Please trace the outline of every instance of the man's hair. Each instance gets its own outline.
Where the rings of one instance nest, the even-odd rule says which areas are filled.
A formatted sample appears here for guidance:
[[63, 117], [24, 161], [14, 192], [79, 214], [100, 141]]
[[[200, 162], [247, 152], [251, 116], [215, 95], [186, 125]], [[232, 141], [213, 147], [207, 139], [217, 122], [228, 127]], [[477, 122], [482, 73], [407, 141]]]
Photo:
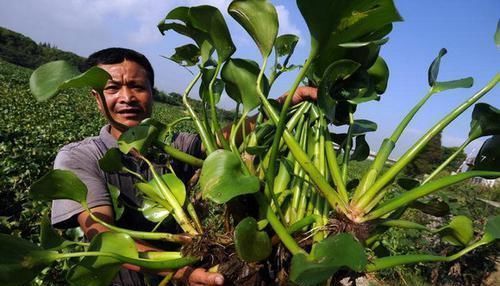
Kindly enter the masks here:
[[80, 71], [84, 72], [94, 66], [101, 64], [117, 64], [127, 60], [133, 61], [141, 66], [146, 70], [148, 79], [153, 89], [154, 85], [154, 72], [152, 67], [148, 59], [144, 55], [140, 53], [130, 49], [113, 47], [114, 48], [109, 48], [98, 51], [90, 55], [80, 66]]

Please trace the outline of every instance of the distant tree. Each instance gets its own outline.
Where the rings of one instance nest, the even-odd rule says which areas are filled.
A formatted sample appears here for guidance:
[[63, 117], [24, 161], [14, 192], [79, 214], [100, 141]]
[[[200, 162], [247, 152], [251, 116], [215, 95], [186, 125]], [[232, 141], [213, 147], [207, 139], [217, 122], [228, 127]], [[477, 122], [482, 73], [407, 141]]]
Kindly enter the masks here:
[[60, 50], [54, 45], [45, 42], [38, 44], [28, 37], [10, 30], [0, 27], [0, 58], [8, 62], [21, 66], [34, 69], [41, 65], [50, 61], [59, 60], [65, 60], [73, 65], [78, 66], [85, 59], [73, 53]]
[[[448, 164], [448, 166], [446, 166], [444, 170], [448, 171], [449, 172], [453, 172], [457, 171], [457, 170], [465, 160], [467, 156], [462, 150], [454, 159], [453, 161]], [[444, 161], [459, 149], [459, 147], [447, 147], [443, 146], [442, 149], [442, 154]]]
[[405, 174], [412, 177], [421, 177], [425, 174], [429, 174], [434, 169], [441, 163], [443, 156], [443, 151], [441, 143], [441, 132], [431, 139], [424, 149], [420, 152], [410, 164], [408, 164], [405, 170]]

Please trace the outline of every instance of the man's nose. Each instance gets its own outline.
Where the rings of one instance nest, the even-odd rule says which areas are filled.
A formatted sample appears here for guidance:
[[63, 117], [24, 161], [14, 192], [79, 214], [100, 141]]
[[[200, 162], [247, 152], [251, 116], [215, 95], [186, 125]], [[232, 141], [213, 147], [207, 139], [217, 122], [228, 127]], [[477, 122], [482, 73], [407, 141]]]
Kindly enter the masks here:
[[134, 92], [133, 89], [129, 88], [128, 86], [124, 85], [121, 90], [120, 95], [120, 101], [125, 102], [132, 102], [136, 100], [136, 97]]

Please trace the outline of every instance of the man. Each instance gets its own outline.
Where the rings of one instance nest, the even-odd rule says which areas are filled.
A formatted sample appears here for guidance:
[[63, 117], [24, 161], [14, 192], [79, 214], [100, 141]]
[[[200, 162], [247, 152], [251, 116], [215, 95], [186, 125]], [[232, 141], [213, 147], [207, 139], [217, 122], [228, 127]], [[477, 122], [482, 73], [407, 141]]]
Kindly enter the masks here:
[[[92, 212], [107, 222], [128, 228], [140, 230], [151, 230], [153, 226], [137, 209], [142, 205], [134, 189], [134, 178], [126, 174], [111, 174], [103, 172], [98, 165], [98, 161], [110, 148], [117, 147], [117, 139], [129, 127], [135, 126], [152, 114], [152, 91], [154, 84], [154, 72], [148, 60], [143, 55], [132, 50], [120, 48], [109, 48], [97, 52], [89, 56], [82, 69], [86, 70], [93, 66], [99, 66], [111, 75], [100, 95], [97, 90], [92, 91], [99, 109], [110, 123], [101, 129], [99, 136], [87, 138], [81, 141], [64, 146], [56, 157], [54, 168], [71, 170], [85, 183], [89, 191], [87, 200]], [[52, 206], [52, 224], [57, 227], [64, 228], [80, 226], [89, 240], [99, 232], [109, 231], [106, 227], [94, 221], [86, 211], [76, 202], [65, 200], [55, 200]], [[190, 285], [223, 285], [224, 277], [217, 273], [209, 273], [204, 269], [183, 268], [175, 273], [174, 278]], [[181, 133], [177, 135], [173, 141], [174, 147], [197, 157], [201, 156], [201, 143], [198, 135]], [[139, 267], [125, 264], [112, 285], [146, 285]], [[119, 220], [115, 221], [110, 195], [108, 191], [108, 183], [118, 187], [124, 200], [131, 208], [127, 208]], [[130, 156], [124, 156], [124, 160], [128, 167], [150, 179], [151, 175], [146, 166], [136, 161]], [[193, 173], [193, 169], [179, 162], [173, 162], [172, 165], [178, 176], [186, 181]], [[139, 252], [161, 250], [144, 241], [136, 240], [136, 246]], [[296, 103], [308, 97], [315, 98], [315, 90], [304, 90], [305, 94], [295, 93], [293, 102]], [[160, 173], [168, 170], [159, 168]]]

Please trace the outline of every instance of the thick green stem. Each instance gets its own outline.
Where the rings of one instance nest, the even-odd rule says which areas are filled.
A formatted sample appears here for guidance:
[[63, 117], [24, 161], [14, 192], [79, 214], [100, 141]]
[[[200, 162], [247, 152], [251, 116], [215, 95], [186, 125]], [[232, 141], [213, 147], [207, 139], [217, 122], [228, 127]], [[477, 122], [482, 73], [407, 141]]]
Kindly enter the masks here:
[[192, 238], [188, 235], [176, 234], [165, 233], [149, 232], [136, 231], [128, 229], [121, 228], [114, 225], [108, 223], [102, 220], [98, 216], [94, 215], [88, 208], [88, 211], [93, 220], [113, 231], [123, 233], [125, 233], [129, 235], [133, 238], [153, 240], [159, 240], [166, 241], [183, 244], [187, 244], [192, 242]]
[[353, 197], [353, 201], [355, 202], [365, 193], [367, 189], [371, 187], [377, 178], [383, 167], [385, 163], [389, 157], [396, 143], [404, 130], [415, 115], [425, 103], [435, 92], [431, 88], [428, 93], [415, 105], [400, 123], [396, 128], [390, 138], [386, 138], [383, 142], [378, 152], [370, 169], [366, 172], [357, 188]]
[[470, 171], [468, 172], [462, 173], [455, 175], [442, 178], [428, 183], [406, 192], [387, 202], [367, 215], [359, 219], [358, 222], [364, 222], [382, 217], [382, 216], [408, 204], [420, 198], [428, 195], [443, 188], [462, 181], [474, 177], [483, 176], [500, 177], [500, 172], [486, 171]]
[[464, 142], [454, 153], [428, 176], [422, 183], [423, 184], [424, 184], [430, 181], [450, 163], [451, 163], [456, 156], [460, 154], [471, 141], [470, 137], [469, 139]]
[[204, 146], [206, 150], [207, 155], [218, 149], [212, 137], [208, 132], [202, 122], [201, 122], [189, 103], [188, 100], [188, 95], [195, 84], [201, 76], [201, 71], [195, 77], [189, 84], [183, 94], [183, 102], [189, 114], [192, 119]]
[[255, 195], [260, 208], [265, 212], [267, 219], [278, 236], [282, 242], [285, 246], [291, 253], [293, 255], [300, 253], [307, 254], [297, 243], [280, 221], [276, 216], [265, 198], [260, 192]]
[[397, 174], [408, 164], [413, 160], [432, 138], [444, 129], [450, 123], [483, 96], [496, 86], [496, 85], [500, 80], [500, 72], [483, 88], [466, 101], [452, 111], [436, 124], [409, 149], [392, 167], [373, 184], [359, 200], [355, 207], [358, 209], [363, 209], [376, 195], [379, 191], [392, 181]]
[[347, 172], [350, 153], [352, 146], [351, 147], [352, 141], [352, 134], [354, 123], [353, 117], [353, 113], [349, 111], [349, 126], [345, 144], [344, 151], [344, 155], [342, 165], [342, 180], [345, 184], [347, 181]]
[[160, 148], [165, 152], [175, 159], [185, 163], [194, 167], [200, 168], [203, 164], [203, 160], [181, 151], [160, 141], [155, 141], [155, 145]]
[[225, 150], [230, 150], [229, 144], [228, 143], [222, 132], [218, 119], [216, 107], [215, 98], [213, 91], [213, 86], [216, 80], [222, 66], [222, 63], [218, 63], [215, 71], [214, 75], [209, 84], [209, 89], [210, 105], [212, 128], [216, 133], [218, 139], [222, 146]]
[[83, 257], [90, 256], [96, 257], [101, 256], [114, 258], [120, 262], [127, 263], [139, 266], [145, 268], [154, 270], [177, 269], [197, 262], [200, 258], [192, 257], [184, 257], [175, 259], [165, 260], [152, 260], [148, 259], [127, 257], [114, 253], [95, 251], [90, 252], [85, 252], [63, 253], [58, 253], [54, 255], [54, 259], [66, 259], [76, 257]]
[[150, 169], [154, 181], [158, 187], [161, 193], [173, 209], [175, 216], [174, 216], [181, 227], [185, 231], [191, 235], [198, 235], [198, 233], [194, 227], [179, 203], [175, 197], [161, 177], [155, 170], [153, 165], [147, 159], [142, 156], [140, 156], [148, 165]]

